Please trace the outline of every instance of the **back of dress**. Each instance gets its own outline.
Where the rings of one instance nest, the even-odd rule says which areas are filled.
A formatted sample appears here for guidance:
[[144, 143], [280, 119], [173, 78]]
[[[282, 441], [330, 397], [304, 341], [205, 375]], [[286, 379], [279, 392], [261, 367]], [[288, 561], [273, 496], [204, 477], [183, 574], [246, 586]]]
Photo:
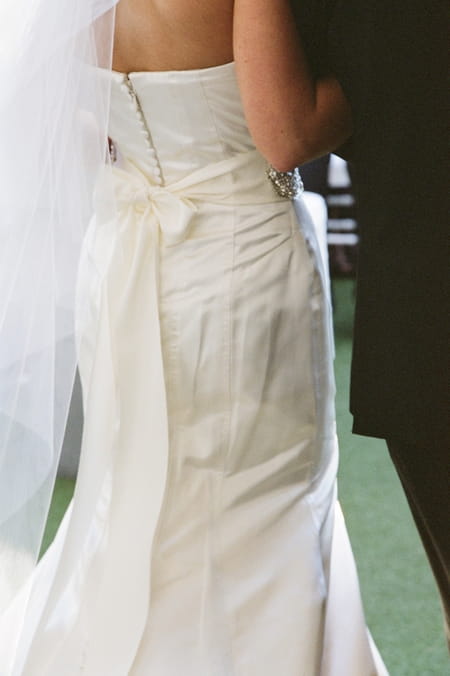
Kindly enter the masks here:
[[255, 149], [245, 121], [233, 62], [222, 66], [185, 71], [155, 72], [141, 72], [126, 74], [113, 73], [110, 133], [122, 157], [130, 160], [144, 172], [151, 175], [156, 160], [163, 184], [171, 184], [200, 169]]
[[[53, 544], [39, 565], [21, 653], [27, 657], [21, 675], [110, 676], [298, 676], [372, 676], [386, 673], [367, 636], [352, 556], [336, 496], [337, 451], [333, 405], [334, 392], [328, 302], [319, 270], [313, 227], [299, 195], [293, 202], [280, 195], [266, 176], [267, 164], [252, 143], [244, 118], [233, 63], [206, 68], [163, 72], [105, 73], [112, 81], [110, 134], [114, 161], [105, 171], [96, 189], [97, 212], [87, 234], [79, 277], [79, 365], [82, 378], [85, 415], [82, 456], [74, 501]], [[116, 209], [113, 217], [102, 207], [112, 194]]]

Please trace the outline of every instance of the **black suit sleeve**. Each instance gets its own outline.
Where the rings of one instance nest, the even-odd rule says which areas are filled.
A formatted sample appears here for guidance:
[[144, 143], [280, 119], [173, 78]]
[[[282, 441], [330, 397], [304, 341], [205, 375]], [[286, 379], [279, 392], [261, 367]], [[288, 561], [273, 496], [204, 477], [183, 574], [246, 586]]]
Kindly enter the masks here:
[[333, 10], [334, 0], [317, 0], [313, 1], [297, 0], [291, 0], [291, 4], [305, 53], [315, 78], [328, 73], [332, 70], [330, 62], [328, 46], [328, 28]]

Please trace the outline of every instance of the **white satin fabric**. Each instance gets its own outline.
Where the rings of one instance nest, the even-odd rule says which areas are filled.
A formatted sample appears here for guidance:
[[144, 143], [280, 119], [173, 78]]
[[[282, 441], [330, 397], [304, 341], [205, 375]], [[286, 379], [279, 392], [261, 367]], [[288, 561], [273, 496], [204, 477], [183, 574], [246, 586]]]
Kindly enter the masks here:
[[[111, 134], [120, 157], [112, 170], [107, 170], [97, 190], [97, 216], [87, 234], [79, 279], [79, 354], [85, 412], [82, 458], [74, 499], [54, 542], [37, 569], [18, 657], [7, 676], [274, 676], [379, 676], [387, 674], [366, 630], [352, 554], [336, 496], [337, 447], [335, 434], [329, 309], [314, 228], [300, 199], [295, 205], [278, 197], [265, 176], [265, 163], [254, 148], [244, 121], [233, 64], [199, 71], [132, 74], [129, 79], [113, 73]], [[104, 201], [113, 189], [118, 213], [114, 219], [104, 217]]]

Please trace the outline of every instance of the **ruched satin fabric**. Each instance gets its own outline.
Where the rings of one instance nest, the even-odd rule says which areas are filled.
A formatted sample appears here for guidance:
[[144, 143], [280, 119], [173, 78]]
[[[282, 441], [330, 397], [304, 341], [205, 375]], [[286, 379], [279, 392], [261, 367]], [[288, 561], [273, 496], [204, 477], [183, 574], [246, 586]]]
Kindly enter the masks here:
[[[79, 275], [79, 357], [85, 415], [82, 456], [74, 499], [55, 541], [38, 568], [14, 676], [305, 676], [380, 676], [386, 672], [366, 630], [352, 554], [336, 497], [337, 450], [333, 403], [334, 393], [327, 285], [312, 224], [300, 199], [294, 204], [277, 196], [265, 175], [266, 165], [252, 144], [243, 116], [233, 64], [216, 68], [175, 73], [114, 74], [110, 133], [119, 154], [116, 164], [105, 172], [97, 188], [97, 216], [89, 228]], [[102, 205], [113, 196], [117, 216], [104, 219]]]

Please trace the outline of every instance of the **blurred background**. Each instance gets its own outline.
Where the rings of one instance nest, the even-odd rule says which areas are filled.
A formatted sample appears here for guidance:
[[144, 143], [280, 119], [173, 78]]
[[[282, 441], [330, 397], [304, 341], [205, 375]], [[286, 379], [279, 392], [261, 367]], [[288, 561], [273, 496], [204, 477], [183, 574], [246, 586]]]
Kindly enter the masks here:
[[[450, 676], [450, 668], [444, 636], [442, 616], [436, 587], [399, 482], [383, 441], [354, 435], [351, 431], [352, 420], [348, 410], [354, 295], [358, 247], [357, 209], [348, 165], [341, 159], [333, 155], [303, 166], [300, 171], [307, 191], [306, 200], [316, 225], [324, 257], [328, 257], [330, 273], [336, 347], [337, 419], [341, 458], [339, 476], [339, 494], [357, 563], [368, 625], [392, 676]], [[44, 549], [48, 546], [71, 498], [76, 474], [82, 413], [78, 382], [75, 390], [59, 472], [45, 536]]]

